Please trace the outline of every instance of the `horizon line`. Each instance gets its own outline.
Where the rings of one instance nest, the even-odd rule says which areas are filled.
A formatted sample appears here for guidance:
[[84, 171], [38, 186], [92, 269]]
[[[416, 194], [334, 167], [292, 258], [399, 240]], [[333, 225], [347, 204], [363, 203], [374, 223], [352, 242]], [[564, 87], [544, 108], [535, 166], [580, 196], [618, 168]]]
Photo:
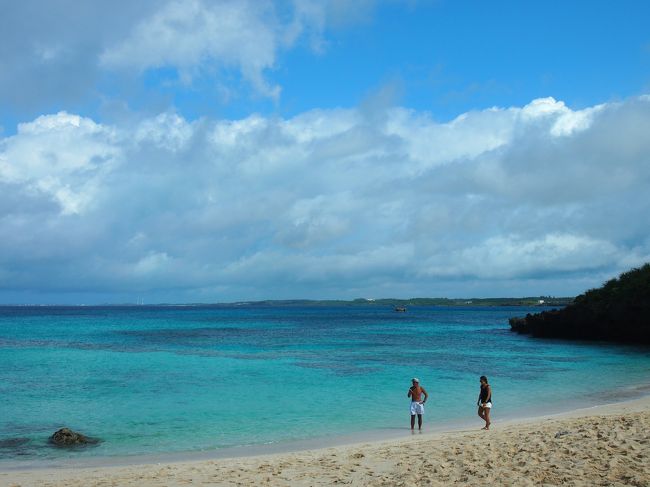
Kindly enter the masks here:
[[177, 306], [181, 307], [220, 306], [235, 306], [267, 304], [329, 304], [338, 303], [371, 305], [378, 304], [404, 303], [422, 301], [435, 301], [448, 302], [456, 305], [461, 304], [468, 305], [474, 302], [497, 301], [538, 301], [537, 305], [544, 304], [547, 300], [552, 302], [561, 301], [573, 301], [576, 296], [551, 296], [542, 295], [537, 296], [469, 298], [460, 297], [452, 298], [433, 297], [401, 298], [365, 298], [343, 299], [305, 299], [301, 298], [248, 300], [215, 302], [158, 302], [154, 303], [134, 302], [75, 303], [0, 303], [0, 307], [98, 307], [103, 306], [108, 307], [113, 306], [117, 307], [122, 306], [135, 307], [150, 306]]

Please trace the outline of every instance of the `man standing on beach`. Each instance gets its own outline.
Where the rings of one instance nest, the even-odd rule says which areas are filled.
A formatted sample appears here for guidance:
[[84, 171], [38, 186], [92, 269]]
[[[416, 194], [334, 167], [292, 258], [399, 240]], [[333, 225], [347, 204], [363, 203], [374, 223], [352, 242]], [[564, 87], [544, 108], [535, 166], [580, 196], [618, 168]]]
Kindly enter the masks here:
[[[411, 430], [414, 430], [415, 420], [415, 416], [417, 413], [419, 430], [422, 430], [422, 416], [424, 412], [424, 404], [428, 398], [428, 394], [424, 388], [420, 386], [418, 378], [412, 378], [412, 385], [407, 393], [407, 397], [411, 398], [410, 412], [411, 414]], [[421, 399], [423, 395], [425, 399]]]

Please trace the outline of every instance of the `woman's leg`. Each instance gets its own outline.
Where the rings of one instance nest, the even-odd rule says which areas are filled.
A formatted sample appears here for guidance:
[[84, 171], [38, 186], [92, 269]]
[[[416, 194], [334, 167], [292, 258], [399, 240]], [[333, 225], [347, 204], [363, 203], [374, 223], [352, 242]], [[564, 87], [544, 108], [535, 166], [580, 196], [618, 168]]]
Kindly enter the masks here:
[[484, 418], [486, 422], [486, 424], [485, 429], [488, 430], [491, 423], [490, 420], [490, 416], [491, 408], [484, 408], [485, 412], [484, 414], [485, 414]]

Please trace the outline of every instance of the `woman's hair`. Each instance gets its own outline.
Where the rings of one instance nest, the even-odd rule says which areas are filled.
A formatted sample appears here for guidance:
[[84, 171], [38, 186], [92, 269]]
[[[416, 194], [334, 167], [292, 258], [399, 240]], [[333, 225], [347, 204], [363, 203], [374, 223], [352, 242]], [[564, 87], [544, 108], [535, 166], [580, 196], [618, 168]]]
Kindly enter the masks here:
[[488, 380], [486, 376], [481, 376], [480, 379], [480, 381], [485, 381], [483, 382], [488, 383]]

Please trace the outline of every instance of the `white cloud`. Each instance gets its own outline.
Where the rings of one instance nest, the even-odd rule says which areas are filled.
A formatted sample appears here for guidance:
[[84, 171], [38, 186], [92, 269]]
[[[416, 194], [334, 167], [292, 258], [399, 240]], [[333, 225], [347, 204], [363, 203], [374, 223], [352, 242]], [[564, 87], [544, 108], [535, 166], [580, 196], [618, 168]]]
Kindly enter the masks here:
[[280, 47], [280, 36], [281, 26], [273, 22], [272, 3], [265, 1], [232, 1], [204, 2], [200, 0], [171, 1], [150, 17], [141, 20], [126, 39], [115, 46], [105, 50], [100, 59], [102, 66], [109, 68], [135, 68], [139, 70], [163, 67], [177, 67], [185, 79], [191, 79], [193, 72], [206, 65], [215, 64], [219, 67], [233, 67], [239, 69], [245, 78], [262, 94], [275, 98], [279, 96], [280, 88], [269, 84], [264, 78], [263, 72], [274, 66], [277, 51]]
[[140, 123], [135, 132], [134, 140], [138, 143], [151, 143], [161, 148], [172, 152], [176, 152], [182, 149], [191, 139], [193, 132], [192, 125], [178, 115], [173, 113], [163, 113], [152, 119], [146, 119]]
[[481, 278], [488, 278], [495, 276], [510, 278], [518, 278], [546, 272], [558, 273], [579, 271], [606, 266], [616, 259], [619, 251], [611, 242], [570, 234], [548, 234], [535, 238], [522, 238], [512, 235], [491, 237], [480, 244], [465, 248], [453, 259], [460, 263], [460, 268], [455, 271], [462, 275], [476, 275]]
[[136, 276], [141, 275], [145, 275], [158, 274], [166, 267], [170, 260], [169, 256], [164, 252], [152, 252], [137, 261], [133, 268], [133, 272]]
[[[100, 97], [105, 101], [128, 102], [142, 106], [145, 100], [154, 105], [159, 102], [158, 92], [171, 89], [190, 95], [197, 86], [212, 88], [201, 90], [210, 103], [228, 102], [250, 92], [260, 98], [279, 99], [282, 87], [271, 79], [282, 54], [307, 42], [314, 50], [322, 52], [326, 47], [325, 35], [329, 26], [362, 21], [373, 10], [375, 2], [341, 2], [337, 0], [302, 0], [293, 2], [281, 0], [116, 0], [110, 3], [88, 0], [82, 5], [64, 0], [39, 1], [26, 0], [4, 4], [0, 23], [4, 49], [0, 49], [0, 90], [2, 102], [19, 113], [42, 113], [42, 107], [87, 108], [89, 99], [94, 105]], [[159, 68], [166, 70], [155, 90], [150, 89], [157, 76], [146, 77]], [[146, 91], [135, 89], [140, 82], [146, 82]]]
[[[171, 0], [147, 17], [138, 20], [127, 37], [112, 45], [107, 46], [100, 56], [100, 65], [108, 70], [130, 68], [140, 71], [168, 67], [178, 69], [182, 80], [189, 84], [196, 75], [219, 73], [222, 69], [236, 69], [257, 93], [277, 100], [280, 95], [281, 87], [268, 81], [266, 73], [275, 68], [279, 53], [294, 46], [302, 36], [307, 36], [313, 49], [321, 53], [325, 48], [324, 32], [328, 23], [338, 24], [362, 19], [374, 8], [374, 1], [357, 2], [353, 5], [337, 1], [321, 1], [303, 0], [292, 2], [289, 17], [284, 19], [279, 13], [283, 4], [269, 0]], [[220, 88], [228, 99], [230, 90], [221, 84]]]
[[0, 244], [0, 286], [8, 289], [145, 294], [153, 300], [221, 300], [278, 297], [354, 297], [362, 295], [466, 295], [511, 293], [517, 281], [540, 293], [571, 294], [584, 290], [586, 276], [610, 276], [650, 258], [650, 199], [647, 188], [650, 177], [650, 100], [643, 97], [574, 111], [553, 99], [536, 100], [524, 107], [495, 108], [465, 114], [448, 123], [437, 123], [427, 114], [399, 108], [387, 109], [383, 116], [367, 118], [361, 110], [316, 110], [288, 119], [255, 115], [239, 120], [199, 120], [192, 123], [169, 111], [129, 127], [109, 126], [66, 112], [43, 116], [20, 126], [17, 135], [0, 139], [0, 218], [3, 234]]
[[57, 201], [64, 213], [78, 213], [92, 201], [99, 179], [110, 170], [120, 152], [114, 129], [101, 126], [91, 120], [64, 112], [53, 115], [41, 116], [32, 122], [19, 125], [17, 134], [2, 141], [0, 157], [0, 180], [9, 183], [24, 184], [26, 189], [43, 193]]

